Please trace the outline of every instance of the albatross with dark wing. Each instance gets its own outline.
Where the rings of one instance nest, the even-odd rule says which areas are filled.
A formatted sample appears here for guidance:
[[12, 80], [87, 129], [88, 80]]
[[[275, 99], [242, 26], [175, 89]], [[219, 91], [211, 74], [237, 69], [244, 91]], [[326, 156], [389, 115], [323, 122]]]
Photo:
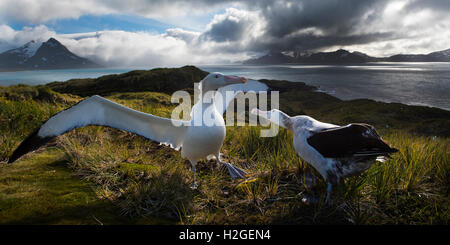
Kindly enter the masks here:
[[251, 112], [262, 117], [287, 129], [293, 133], [293, 141], [294, 147], [300, 157], [314, 167], [321, 175], [325, 180], [328, 186], [327, 191], [327, 196], [325, 202], [329, 202], [333, 186], [336, 186], [343, 178], [359, 174], [366, 170], [376, 161], [389, 156], [389, 154], [397, 152], [398, 150], [389, 146], [379, 135], [376, 131], [373, 126], [362, 123], [353, 123], [343, 126], [320, 122], [311, 117], [303, 115], [291, 117], [279, 110], [273, 109], [269, 111], [262, 111], [255, 108]]
[[199, 84], [202, 96], [192, 109], [190, 121], [163, 118], [131, 109], [96, 95], [83, 100], [77, 104], [51, 117], [23, 141], [13, 153], [8, 162], [12, 163], [23, 155], [40, 147], [52, 139], [73, 129], [91, 125], [106, 126], [134, 133], [164, 144], [169, 145], [177, 150], [181, 148], [181, 156], [191, 162], [194, 178], [193, 187], [196, 188], [195, 173], [196, 164], [199, 160], [211, 156], [215, 156], [218, 162], [226, 166], [233, 179], [242, 178], [248, 173], [241, 169], [221, 160], [220, 151], [225, 138], [226, 130], [223, 115], [233, 96], [225, 96], [225, 92], [234, 91], [233, 95], [242, 92], [255, 91], [253, 92], [267, 91], [268, 87], [262, 83], [237, 76], [227, 76], [220, 73], [210, 73]]

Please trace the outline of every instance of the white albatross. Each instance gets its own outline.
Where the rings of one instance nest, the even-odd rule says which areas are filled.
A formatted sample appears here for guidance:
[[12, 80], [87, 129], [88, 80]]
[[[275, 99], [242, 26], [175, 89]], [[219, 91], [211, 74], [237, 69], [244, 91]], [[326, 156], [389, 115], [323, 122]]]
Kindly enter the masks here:
[[333, 187], [340, 183], [343, 178], [359, 174], [366, 170], [377, 160], [383, 161], [383, 157], [389, 157], [389, 154], [397, 152], [398, 150], [389, 146], [378, 134], [372, 125], [361, 123], [353, 123], [343, 126], [320, 122], [309, 116], [302, 115], [291, 117], [279, 110], [273, 109], [269, 111], [263, 111], [255, 108], [250, 112], [290, 130], [293, 134], [293, 144], [296, 151], [300, 157], [315, 168], [325, 180], [327, 184], [327, 195], [325, 202], [329, 201]]
[[[177, 150], [181, 149], [181, 156], [191, 162], [193, 174], [193, 187], [196, 188], [195, 171], [196, 165], [199, 160], [211, 156], [215, 157], [219, 163], [227, 167], [232, 178], [243, 178], [247, 173], [241, 169], [221, 160], [220, 151], [225, 138], [226, 130], [223, 115], [227, 107], [238, 92], [254, 92], [267, 91], [268, 87], [263, 83], [241, 77], [235, 76], [227, 76], [220, 73], [210, 73], [199, 84], [202, 96], [192, 109], [190, 121], [178, 120], [173, 120], [169, 118], [164, 118], [134, 110], [111, 101], [97, 95], [92, 96], [67, 109], [62, 111], [51, 117], [23, 141], [13, 153], [8, 162], [12, 163], [23, 155], [40, 147], [52, 139], [73, 129], [91, 125], [106, 126], [134, 133], [163, 144], [168, 145]], [[225, 96], [227, 91], [233, 92], [233, 96]]]

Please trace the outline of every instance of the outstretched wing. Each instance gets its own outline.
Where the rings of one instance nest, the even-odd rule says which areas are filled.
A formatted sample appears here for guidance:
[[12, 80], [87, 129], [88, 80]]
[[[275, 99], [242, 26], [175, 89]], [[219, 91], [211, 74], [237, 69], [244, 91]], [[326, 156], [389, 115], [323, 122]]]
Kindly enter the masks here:
[[398, 150], [389, 146], [378, 134], [372, 126], [367, 124], [360, 124], [354, 123], [346, 126], [322, 130], [322, 131], [315, 133], [307, 139], [308, 143], [325, 157], [336, 158], [354, 156], [373, 156], [388, 155], [386, 154], [397, 152]]
[[[168, 119], [137, 111], [111, 101], [96, 95], [81, 101], [81, 102], [51, 117], [34, 132], [25, 139], [14, 152], [9, 160], [10, 164], [26, 153], [37, 149], [52, 139], [73, 129], [91, 125], [107, 126], [138, 134], [152, 140], [166, 144], [177, 149], [182, 145], [187, 122]], [[176, 127], [173, 121], [176, 121]]]
[[269, 89], [267, 85], [261, 82], [254, 80], [249, 79], [246, 83], [242, 83], [225, 86], [218, 89], [215, 95], [215, 104], [218, 112], [223, 115], [229, 105], [236, 95], [242, 92], [253, 92], [257, 93], [267, 91]]

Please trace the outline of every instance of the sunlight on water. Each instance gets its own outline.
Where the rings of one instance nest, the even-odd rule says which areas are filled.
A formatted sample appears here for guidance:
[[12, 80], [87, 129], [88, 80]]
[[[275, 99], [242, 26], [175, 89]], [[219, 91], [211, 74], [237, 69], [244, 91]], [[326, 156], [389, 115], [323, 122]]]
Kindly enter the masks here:
[[384, 70], [389, 71], [387, 70], [402, 71], [425, 71], [428, 69], [422, 68], [408, 67], [404, 67], [386, 66], [349, 66], [345, 66], [345, 68], [353, 69], [366, 70]]

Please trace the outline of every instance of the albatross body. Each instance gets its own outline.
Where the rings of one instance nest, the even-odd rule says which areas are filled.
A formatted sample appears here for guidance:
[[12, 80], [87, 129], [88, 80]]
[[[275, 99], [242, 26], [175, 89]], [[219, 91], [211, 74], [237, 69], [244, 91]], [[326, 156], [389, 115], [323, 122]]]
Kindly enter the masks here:
[[294, 147], [300, 157], [314, 167], [321, 175], [327, 183], [328, 187], [326, 202], [328, 202], [334, 185], [335, 187], [343, 178], [357, 175], [368, 169], [375, 161], [389, 156], [389, 154], [397, 152], [398, 150], [389, 146], [378, 134], [372, 125], [361, 123], [354, 123], [343, 126], [320, 122], [311, 117], [302, 115], [291, 117], [281, 111], [274, 109], [270, 111], [262, 111], [255, 108], [252, 113], [260, 116], [289, 130], [293, 133], [293, 141]]
[[211, 155], [216, 157], [217, 161], [227, 167], [233, 179], [244, 177], [247, 173], [243, 170], [220, 160], [220, 150], [225, 138], [226, 130], [223, 115], [227, 106], [234, 98], [223, 96], [219, 96], [228, 91], [241, 92], [255, 91], [253, 92], [267, 91], [267, 85], [256, 81], [247, 81], [246, 77], [228, 76], [218, 73], [211, 73], [200, 82], [200, 88], [202, 96], [192, 109], [190, 121], [178, 120], [164, 118], [134, 110], [111, 101], [97, 95], [88, 98], [69, 108], [58, 113], [50, 118], [23, 141], [13, 153], [8, 162], [12, 163], [23, 155], [40, 147], [52, 139], [73, 129], [91, 125], [106, 126], [119, 129], [140, 135], [149, 139], [169, 146], [177, 150], [181, 149], [181, 156], [191, 162], [194, 178], [193, 187], [196, 187], [195, 174], [195, 168], [198, 161]]

